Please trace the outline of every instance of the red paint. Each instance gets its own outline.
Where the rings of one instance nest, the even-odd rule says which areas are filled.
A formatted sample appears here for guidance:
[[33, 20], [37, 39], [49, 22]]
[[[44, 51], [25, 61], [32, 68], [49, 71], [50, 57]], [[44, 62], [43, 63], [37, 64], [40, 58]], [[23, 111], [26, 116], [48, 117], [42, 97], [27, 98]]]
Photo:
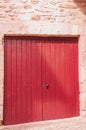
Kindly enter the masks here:
[[79, 95], [78, 74], [78, 39], [76, 38], [54, 38], [28, 37], [12, 37], [8, 36], [10, 37], [5, 37], [5, 78], [4, 111], [4, 124], [14, 124], [28, 122], [38, 121], [42, 120], [46, 120], [62, 118], [77, 116], [79, 115]]

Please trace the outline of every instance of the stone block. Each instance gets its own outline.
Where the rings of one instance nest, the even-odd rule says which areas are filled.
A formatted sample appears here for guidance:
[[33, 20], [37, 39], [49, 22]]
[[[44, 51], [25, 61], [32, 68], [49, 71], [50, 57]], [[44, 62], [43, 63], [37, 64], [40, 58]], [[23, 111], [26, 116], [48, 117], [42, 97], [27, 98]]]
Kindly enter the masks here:
[[41, 16], [37, 14], [33, 14], [35, 15], [32, 15], [31, 20], [40, 21], [41, 20]]
[[64, 1], [63, 3], [59, 4], [59, 7], [66, 9], [76, 9], [77, 7], [77, 6], [75, 3], [71, 2], [66, 2]]
[[33, 4], [36, 4], [40, 1], [38, 0], [31, 0], [32, 5]]
[[5, 9], [5, 12], [10, 12], [11, 10], [10, 6], [8, 4]]
[[11, 1], [9, 0], [4, 0], [4, 2], [9, 3]]
[[29, 4], [25, 4], [24, 7], [24, 9], [31, 9], [31, 5]]
[[2, 10], [0, 13], [0, 18], [6, 18], [6, 13]]

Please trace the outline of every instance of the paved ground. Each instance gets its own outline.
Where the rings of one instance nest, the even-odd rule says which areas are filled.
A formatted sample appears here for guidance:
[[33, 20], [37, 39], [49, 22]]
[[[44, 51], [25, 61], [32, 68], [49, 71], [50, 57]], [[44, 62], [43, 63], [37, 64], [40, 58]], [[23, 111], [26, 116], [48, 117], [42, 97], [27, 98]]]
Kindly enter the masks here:
[[1, 125], [0, 130], [86, 130], [86, 118], [78, 117], [76, 118], [65, 119], [50, 121], [46, 121], [31, 123], [27, 123], [19, 125], [6, 126], [2, 126]]

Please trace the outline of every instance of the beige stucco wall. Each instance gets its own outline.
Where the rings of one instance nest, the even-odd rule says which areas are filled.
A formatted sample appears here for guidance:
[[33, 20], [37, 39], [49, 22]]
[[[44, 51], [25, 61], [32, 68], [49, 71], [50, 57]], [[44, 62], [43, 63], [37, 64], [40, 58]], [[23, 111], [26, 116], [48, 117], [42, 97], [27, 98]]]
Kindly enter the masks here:
[[86, 16], [86, 4], [85, 0], [0, 0], [0, 120], [3, 120], [3, 98], [4, 78], [4, 41], [3, 43], [4, 34], [53, 34], [65, 36], [63, 35], [80, 35], [79, 42], [78, 47], [79, 45], [79, 77], [80, 97], [80, 110], [81, 116], [86, 116], [86, 42]]

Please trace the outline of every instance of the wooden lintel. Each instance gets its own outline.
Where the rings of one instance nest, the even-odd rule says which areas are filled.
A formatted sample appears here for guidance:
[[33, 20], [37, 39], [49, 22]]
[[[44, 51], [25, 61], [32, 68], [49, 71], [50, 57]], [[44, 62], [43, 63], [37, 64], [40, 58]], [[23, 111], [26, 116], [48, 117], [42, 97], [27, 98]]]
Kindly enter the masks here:
[[6, 36], [15, 36], [13, 37], [18, 36], [26, 36], [31, 37], [29, 36], [38, 37], [79, 37], [81, 35], [78, 35], [74, 34], [76, 35], [72, 34], [74, 35], [70, 34], [4, 34], [4, 38]]

